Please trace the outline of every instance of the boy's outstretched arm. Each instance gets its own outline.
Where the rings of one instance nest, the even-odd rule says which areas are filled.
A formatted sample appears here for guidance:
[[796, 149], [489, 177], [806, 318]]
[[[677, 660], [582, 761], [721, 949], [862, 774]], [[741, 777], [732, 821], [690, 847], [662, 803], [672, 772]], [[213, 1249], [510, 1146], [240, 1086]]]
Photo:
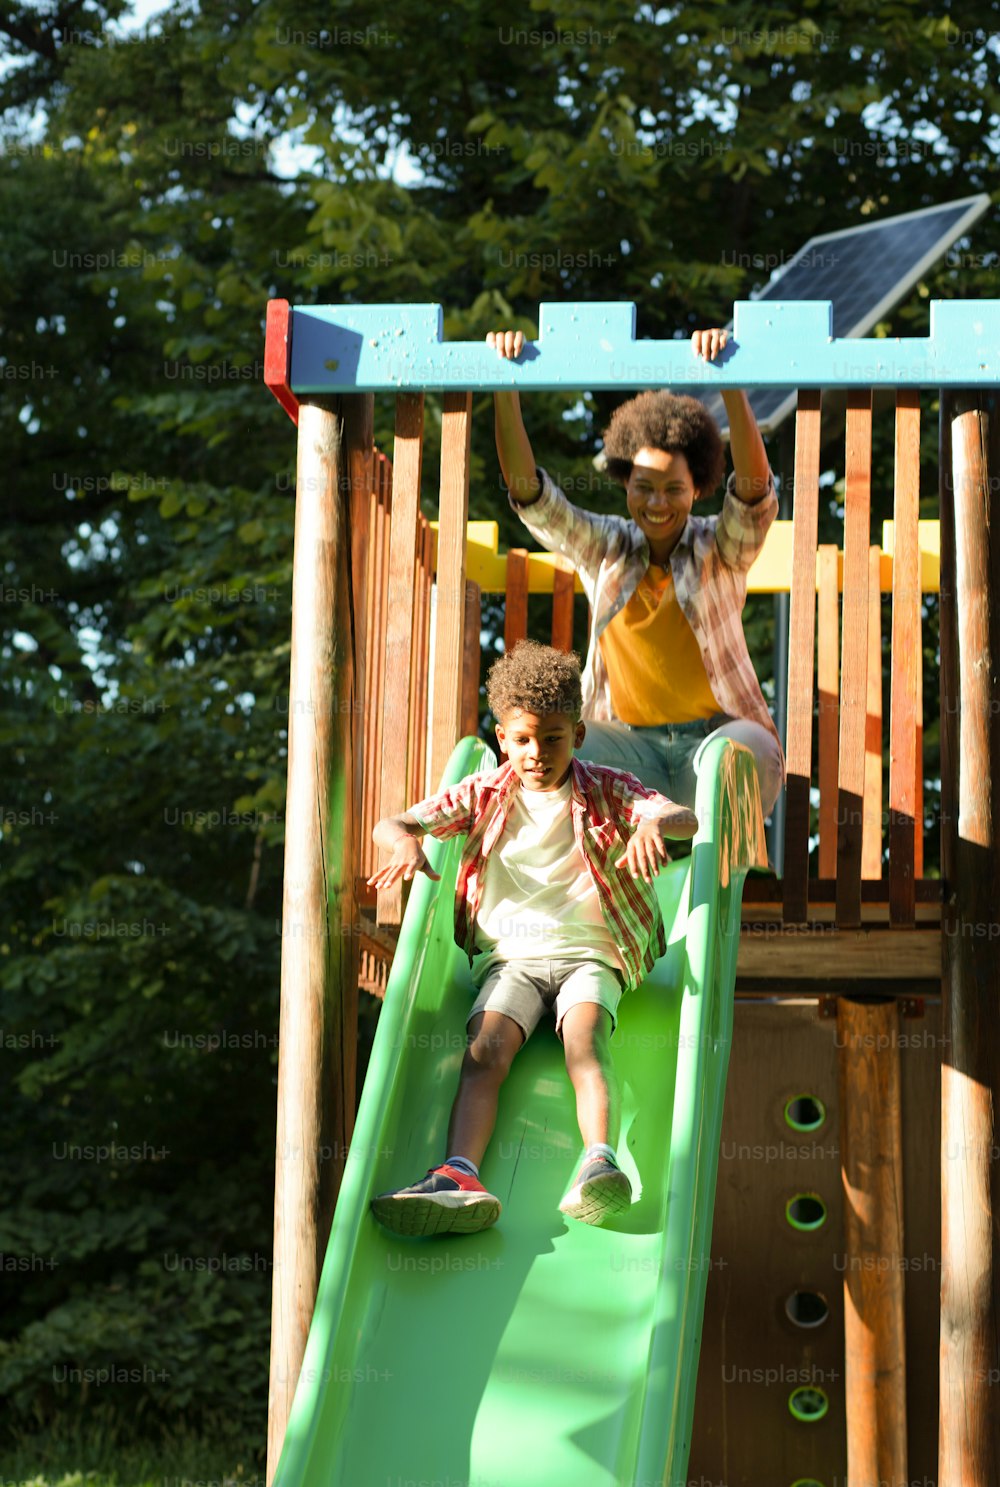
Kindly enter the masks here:
[[645, 818], [639, 823], [629, 841], [626, 851], [615, 863], [617, 868], [627, 867], [633, 877], [641, 876], [648, 882], [659, 873], [660, 863], [671, 861], [664, 843], [664, 837], [675, 839], [687, 839], [694, 836], [698, 828], [697, 816], [693, 810], [673, 803], [671, 811], [657, 818]]
[[410, 812], [381, 819], [373, 829], [373, 840], [378, 847], [391, 852], [390, 861], [367, 880], [368, 885], [381, 889], [389, 886], [401, 877], [407, 880], [412, 879], [417, 871], [424, 871], [432, 880], [440, 880], [440, 876], [431, 868], [419, 840], [427, 831]]
[[[730, 445], [735, 475], [735, 493], [745, 504], [754, 504], [764, 498], [770, 486], [770, 466], [759, 429], [745, 392], [737, 389], [723, 389], [721, 394], [727, 411], [730, 434]], [[729, 333], [724, 328], [693, 332], [692, 346], [695, 353], [710, 361], [726, 346]]]
[[[496, 445], [503, 478], [514, 500], [521, 505], [532, 505], [541, 494], [541, 486], [535, 473], [535, 460], [524, 425], [517, 390], [494, 393]], [[525, 344], [522, 331], [506, 330], [487, 334], [486, 343], [495, 348], [502, 359], [516, 359]]]

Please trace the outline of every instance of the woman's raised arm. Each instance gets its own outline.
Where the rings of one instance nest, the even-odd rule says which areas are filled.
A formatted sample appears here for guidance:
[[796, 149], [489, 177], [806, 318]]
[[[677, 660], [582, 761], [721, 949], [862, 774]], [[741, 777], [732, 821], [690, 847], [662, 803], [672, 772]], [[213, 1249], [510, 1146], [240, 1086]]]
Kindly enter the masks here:
[[[735, 494], [745, 503], [753, 505], [766, 495], [770, 486], [770, 467], [760, 432], [745, 392], [741, 390], [724, 389], [721, 394], [727, 410], [730, 434], [730, 447], [735, 476]], [[718, 328], [693, 332], [691, 349], [707, 361], [712, 360], [727, 345], [728, 331]]]
[[[536, 463], [524, 425], [517, 391], [494, 393], [496, 445], [503, 478], [514, 500], [521, 505], [530, 505], [541, 495], [541, 486], [535, 472]], [[488, 332], [486, 338], [487, 344], [494, 347], [503, 359], [516, 359], [525, 343], [522, 331]]]

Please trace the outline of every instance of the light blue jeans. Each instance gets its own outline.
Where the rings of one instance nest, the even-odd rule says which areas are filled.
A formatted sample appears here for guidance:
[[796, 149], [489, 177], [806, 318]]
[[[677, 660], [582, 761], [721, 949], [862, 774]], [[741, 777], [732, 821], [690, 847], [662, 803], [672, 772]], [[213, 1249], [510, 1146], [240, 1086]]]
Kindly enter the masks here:
[[586, 736], [578, 752], [582, 760], [630, 771], [650, 788], [659, 791], [677, 803], [694, 809], [699, 762], [711, 740], [727, 736], [748, 747], [755, 756], [764, 818], [769, 817], [781, 789], [782, 769], [779, 747], [773, 735], [759, 723], [718, 714], [711, 718], [684, 723], [640, 727], [618, 722], [586, 721]]

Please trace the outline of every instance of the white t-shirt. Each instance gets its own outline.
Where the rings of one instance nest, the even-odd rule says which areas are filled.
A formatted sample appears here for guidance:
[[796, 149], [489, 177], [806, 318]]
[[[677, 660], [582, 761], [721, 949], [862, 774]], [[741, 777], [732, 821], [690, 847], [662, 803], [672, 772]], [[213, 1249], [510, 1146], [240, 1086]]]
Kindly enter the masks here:
[[597, 890], [575, 838], [571, 813], [572, 777], [558, 789], [543, 792], [517, 787], [505, 827], [486, 860], [482, 897], [476, 922], [475, 945], [484, 952], [473, 959], [473, 978], [479, 985], [495, 960], [570, 957], [596, 960], [624, 970], [623, 960], [604, 920]]

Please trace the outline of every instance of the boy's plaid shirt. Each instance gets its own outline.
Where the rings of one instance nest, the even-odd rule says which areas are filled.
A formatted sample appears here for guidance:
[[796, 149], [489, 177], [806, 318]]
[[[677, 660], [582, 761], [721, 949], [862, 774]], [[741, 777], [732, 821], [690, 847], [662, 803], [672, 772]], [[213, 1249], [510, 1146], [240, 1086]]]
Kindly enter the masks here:
[[[711, 689], [725, 714], [761, 723], [782, 746], [748, 653], [741, 617], [747, 590], [746, 572], [759, 552], [778, 508], [772, 475], [766, 496], [752, 505], [735, 496], [735, 472], [729, 475], [722, 512], [709, 518], [690, 515], [669, 560], [678, 601], [698, 641]], [[534, 503], [522, 507], [507, 493], [513, 510], [543, 548], [566, 555], [577, 569], [591, 608], [591, 628], [587, 658], [582, 677], [584, 720], [615, 721], [609, 680], [597, 639], [612, 618], [627, 604], [650, 562], [649, 544], [638, 525], [629, 518], [591, 513], [572, 504], [540, 466], [535, 468], [543, 491]]]
[[[627, 990], [635, 988], [666, 950], [665, 930], [653, 882], [633, 877], [628, 867], [616, 868], [615, 861], [624, 854], [629, 838], [643, 819], [658, 819], [675, 805], [664, 796], [648, 788], [627, 771], [593, 765], [575, 758], [571, 762], [572, 790], [570, 803], [575, 839], [595, 883], [608, 929], [614, 935], [626, 967]], [[440, 840], [467, 831], [457, 879], [455, 906], [455, 940], [473, 960], [475, 924], [481, 902], [488, 859], [505, 826], [519, 781], [509, 761], [494, 771], [469, 776], [409, 809], [429, 832]]]

